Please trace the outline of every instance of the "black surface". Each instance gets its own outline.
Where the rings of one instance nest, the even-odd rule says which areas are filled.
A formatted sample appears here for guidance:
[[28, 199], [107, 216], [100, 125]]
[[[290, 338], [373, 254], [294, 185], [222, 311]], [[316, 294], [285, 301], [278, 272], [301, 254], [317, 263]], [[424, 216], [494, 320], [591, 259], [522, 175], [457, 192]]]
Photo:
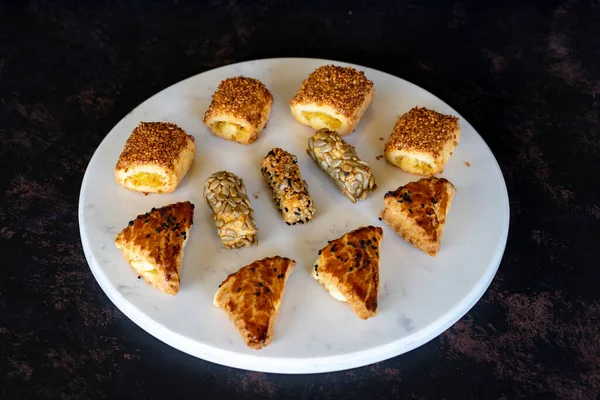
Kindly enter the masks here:
[[[0, 161], [2, 206], [0, 210], [0, 397], [4, 399], [37, 398], [223, 398], [299, 399], [426, 398], [468, 399], [559, 398], [596, 399], [600, 388], [600, 326], [599, 275], [600, 203], [598, 187], [600, 88], [600, 1], [506, 2], [492, 6], [480, 1], [314, 2], [295, 2], [147, 2], [36, 2], [2, 3], [0, 14]], [[500, 163], [509, 191], [512, 217], [507, 249], [498, 274], [482, 300], [452, 328], [426, 345], [401, 357], [352, 371], [308, 376], [280, 376], [225, 368], [184, 355], [149, 336], [120, 313], [105, 296], [93, 278], [81, 250], [77, 217], [78, 192], [86, 165], [101, 139], [124, 115], [148, 97], [183, 78], [232, 62], [277, 56], [303, 56], [335, 59], [365, 65], [402, 77], [438, 95], [456, 109], [482, 134]]]

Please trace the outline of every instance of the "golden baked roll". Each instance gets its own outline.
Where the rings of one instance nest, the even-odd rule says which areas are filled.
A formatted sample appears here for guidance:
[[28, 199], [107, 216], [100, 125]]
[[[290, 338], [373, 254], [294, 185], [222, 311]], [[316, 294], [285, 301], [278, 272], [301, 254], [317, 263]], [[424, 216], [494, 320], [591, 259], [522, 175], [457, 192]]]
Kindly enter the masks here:
[[306, 181], [302, 179], [300, 170], [297, 164], [297, 157], [279, 148], [273, 148], [263, 159], [261, 166], [261, 171], [264, 178], [271, 190], [273, 200], [282, 218], [287, 225], [292, 225], [308, 223], [313, 217], [315, 213], [315, 206], [308, 189]]
[[219, 286], [213, 301], [214, 305], [224, 310], [237, 328], [248, 346], [255, 349], [259, 349], [270, 344], [273, 340], [273, 336], [275, 319], [278, 314], [286, 281], [296, 265], [295, 261], [278, 256], [257, 260], [228, 276]]
[[378, 309], [379, 265], [380, 256], [379, 251], [381, 241], [383, 237], [383, 231], [380, 227], [368, 226], [359, 228], [347, 233], [338, 239], [329, 242], [327, 246], [319, 251], [319, 256], [311, 272], [311, 276], [322, 284], [335, 299], [348, 303], [356, 315], [363, 320], [377, 315]]
[[273, 96], [262, 82], [253, 78], [238, 76], [239, 77], [228, 78], [221, 82], [212, 97], [212, 102], [207, 110], [203, 121], [214, 135], [221, 138], [244, 144], [253, 143], [267, 123], [273, 101]]
[[346, 196], [349, 200], [355, 203], [359, 200], [363, 200], [377, 188], [374, 177], [368, 163], [359, 158], [353, 146], [349, 144], [335, 132], [324, 128], [315, 133], [308, 141], [308, 147], [307, 152], [323, 171], [334, 181], [340, 192]]
[[180, 286], [180, 273], [183, 255], [183, 250], [188, 238], [193, 223], [194, 211], [194, 205], [188, 201], [172, 204], [158, 209], [154, 208], [149, 212], [140, 215], [134, 220], [130, 221], [127, 227], [118, 234], [115, 240], [115, 244], [123, 253], [130, 265], [145, 281], [164, 293], [176, 295]]
[[381, 213], [380, 217], [404, 239], [431, 256], [435, 256], [439, 251], [446, 218], [456, 191], [454, 185], [444, 178], [428, 177], [405, 185], [392, 192], [386, 193], [384, 197], [385, 208]]
[[385, 157], [388, 162], [410, 173], [427, 176], [432, 176], [443, 171], [445, 165], [458, 143], [461, 135], [460, 126], [456, 117], [439, 113], [435, 111], [424, 108], [415, 107], [398, 119], [391, 135], [385, 147]]
[[219, 171], [212, 174], [206, 181], [204, 187], [204, 196], [207, 203], [213, 212], [212, 217], [215, 223], [217, 229], [217, 233], [225, 247], [230, 249], [258, 245], [257, 228], [255, 223], [254, 212], [246, 192], [246, 188], [243, 180], [231, 172], [223, 171]]
[[147, 193], [168, 193], [174, 191], [191, 166], [195, 154], [196, 148], [194, 137], [190, 135], [173, 123], [163, 122], [141, 122], [133, 131], [126, 143], [115, 168], [115, 175], [119, 184], [131, 190]]
[[326, 65], [318, 68], [309, 75], [302, 83], [300, 88], [290, 103], [292, 115], [299, 123], [309, 126], [316, 130], [324, 128], [334, 131], [343, 136], [352, 132], [356, 127], [374, 98], [375, 89], [372, 81], [368, 80], [363, 72], [350, 67], [345, 67], [330, 65]]

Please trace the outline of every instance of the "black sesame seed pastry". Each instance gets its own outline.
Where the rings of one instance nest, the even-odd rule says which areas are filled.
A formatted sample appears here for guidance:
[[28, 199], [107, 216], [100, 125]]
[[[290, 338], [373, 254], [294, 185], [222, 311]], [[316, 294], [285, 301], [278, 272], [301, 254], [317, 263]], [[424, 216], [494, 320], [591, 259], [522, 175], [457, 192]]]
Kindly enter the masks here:
[[264, 158], [260, 169], [265, 180], [271, 189], [273, 200], [283, 220], [289, 225], [304, 224], [313, 219], [315, 212], [315, 205], [308, 190], [308, 186], [301, 176], [300, 170], [297, 164], [297, 157], [279, 148], [273, 148]]
[[296, 265], [296, 261], [278, 256], [257, 260], [229, 276], [221, 283], [212, 303], [226, 312], [237, 328], [248, 346], [254, 349], [259, 349], [270, 344], [273, 340], [275, 319], [278, 314], [286, 282]]
[[443, 230], [446, 222], [446, 218], [456, 191], [454, 185], [444, 178], [429, 177], [412, 182], [384, 195], [385, 208], [381, 213], [380, 217], [385, 222], [403, 238], [407, 241], [431, 256], [435, 256], [440, 249]]
[[144, 214], [140, 215], [134, 220], [130, 221], [127, 227], [116, 236], [115, 245], [121, 250], [132, 268], [136, 271], [137, 275], [159, 290], [167, 294], [174, 295], [179, 291], [180, 283], [180, 273], [183, 256], [183, 250], [188, 238], [193, 223], [194, 211], [194, 205], [188, 201], [172, 204], [158, 209], [154, 209]]
[[223, 171], [219, 171], [212, 174], [206, 181], [204, 187], [204, 196], [207, 203], [213, 211], [212, 216], [216, 226], [218, 235], [225, 246], [230, 249], [258, 245], [258, 230], [255, 223], [254, 212], [246, 192], [246, 188], [243, 180], [231, 172]]
[[127, 141], [115, 167], [115, 175], [118, 183], [128, 189], [145, 193], [169, 193], [175, 190], [191, 166], [195, 154], [196, 148], [194, 137], [190, 135], [174, 124], [163, 122], [141, 122], [134, 130]]
[[363, 320], [377, 315], [378, 309], [379, 265], [380, 255], [379, 250], [381, 241], [383, 237], [383, 231], [380, 227], [368, 226], [359, 228], [347, 233], [338, 239], [329, 242], [327, 246], [319, 251], [319, 256], [311, 272], [311, 276], [322, 284], [335, 299], [348, 303], [356, 315]]

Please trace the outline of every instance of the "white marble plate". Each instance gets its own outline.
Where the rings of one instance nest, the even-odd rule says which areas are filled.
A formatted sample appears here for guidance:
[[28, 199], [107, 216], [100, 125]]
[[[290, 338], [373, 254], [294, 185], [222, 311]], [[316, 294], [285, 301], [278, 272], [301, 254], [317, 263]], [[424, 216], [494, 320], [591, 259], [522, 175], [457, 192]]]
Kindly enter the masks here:
[[[378, 218], [386, 192], [417, 178], [375, 158], [381, 154], [398, 115], [417, 105], [456, 115], [456, 111], [430, 93], [402, 79], [371, 69], [357, 66], [375, 83], [376, 97], [356, 131], [344, 139], [356, 146], [359, 156], [370, 163], [379, 188], [368, 200], [354, 205], [342, 195], [305, 152], [312, 130], [293, 121], [288, 104], [303, 79], [315, 68], [332, 61], [312, 59], [289, 58], [260, 60], [225, 66], [184, 80], [151, 97], [123, 118], [104, 139], [91, 160], [82, 183], [79, 208], [80, 229], [85, 256], [96, 279], [113, 303], [142, 329], [171, 346], [202, 359], [237, 368], [278, 373], [315, 373], [358, 367], [402, 354], [433, 339], [464, 315], [484, 293], [498, 268], [506, 243], [509, 223], [509, 204], [504, 180], [495, 158], [472, 126], [460, 116], [462, 139], [442, 174], [458, 188], [447, 220], [441, 250], [435, 259], [406, 243]], [[195, 222], [184, 255], [180, 292], [174, 297], [161, 293], [139, 279], [113, 243], [115, 236], [134, 217], [155, 207], [190, 199], [196, 206]], [[297, 260], [297, 266], [287, 283], [271, 346], [258, 351], [247, 348], [237, 330], [224, 313], [211, 304], [219, 283], [228, 275], [251, 261], [276, 254]], [[175, 193], [147, 196], [122, 189], [115, 180], [113, 169], [127, 137], [140, 121], [171, 121], [196, 137], [197, 151], [194, 164]], [[367, 321], [358, 319], [347, 304], [336, 301], [308, 274], [320, 248], [349, 230], [368, 223], [382, 227], [385, 233], [381, 249], [379, 315]], [[260, 79], [274, 94], [274, 103], [268, 126], [253, 145], [245, 146], [211, 136], [201, 119], [220, 80], [240, 74]], [[226, 251], [216, 236], [209, 209], [202, 196], [203, 182], [212, 172], [225, 169], [243, 177], [257, 218], [260, 246]], [[275, 145], [298, 155], [302, 175], [307, 181], [317, 209], [315, 220], [305, 225], [288, 227], [277, 214], [259, 169], [262, 157]]]

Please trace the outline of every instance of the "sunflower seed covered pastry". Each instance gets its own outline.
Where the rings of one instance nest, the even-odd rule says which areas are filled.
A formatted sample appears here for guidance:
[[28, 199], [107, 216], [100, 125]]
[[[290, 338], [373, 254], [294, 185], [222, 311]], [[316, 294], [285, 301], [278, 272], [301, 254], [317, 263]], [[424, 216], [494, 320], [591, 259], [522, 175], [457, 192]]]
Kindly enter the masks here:
[[204, 187], [204, 196], [206, 201], [212, 210], [212, 217], [217, 228], [216, 231], [224, 245], [230, 249], [234, 248], [247, 247], [258, 244], [257, 234], [258, 230], [255, 223], [254, 213], [247, 195], [245, 186], [242, 179], [230, 172], [224, 171], [220, 171], [212, 174], [206, 181]]

